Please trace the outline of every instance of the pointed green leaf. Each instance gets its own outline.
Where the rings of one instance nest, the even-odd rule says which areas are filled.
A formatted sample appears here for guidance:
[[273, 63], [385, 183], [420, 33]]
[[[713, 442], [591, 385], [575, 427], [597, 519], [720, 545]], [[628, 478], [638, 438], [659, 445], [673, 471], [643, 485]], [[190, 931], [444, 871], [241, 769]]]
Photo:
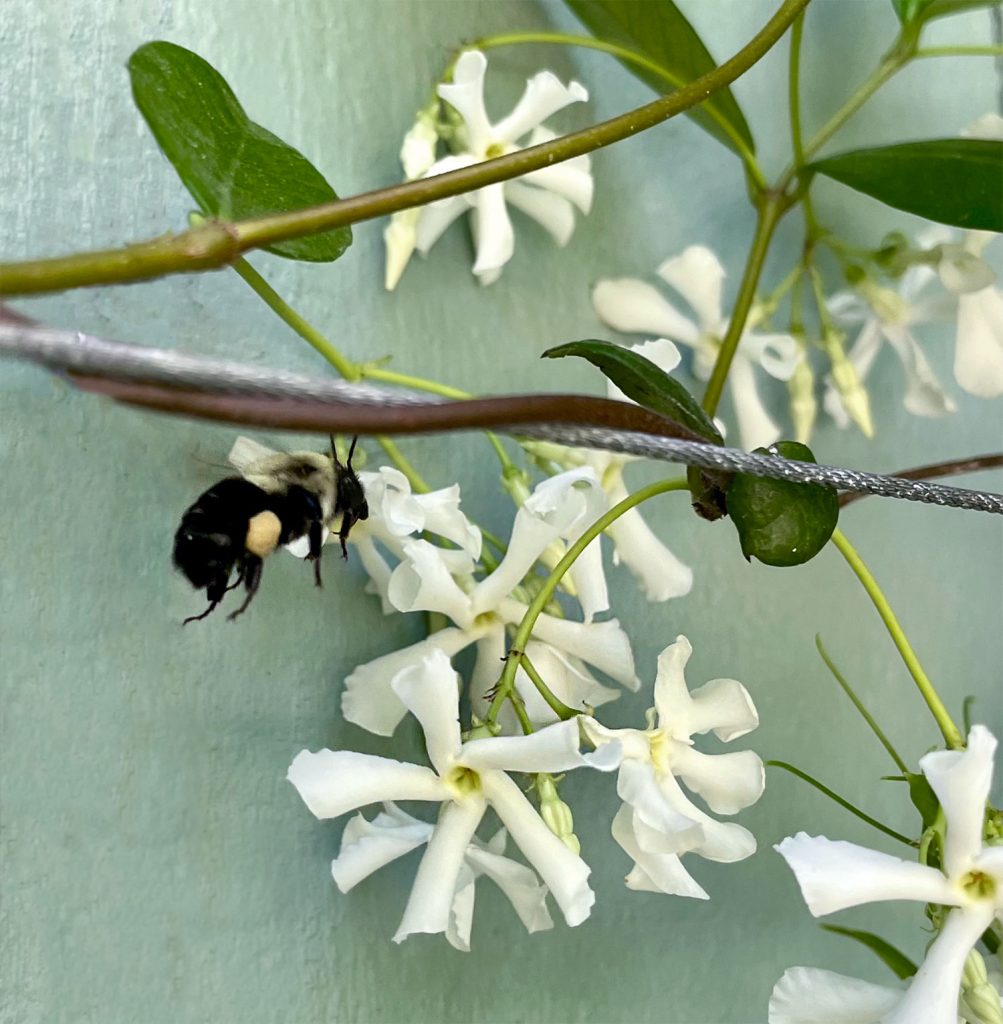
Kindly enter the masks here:
[[722, 444], [723, 439], [712, 421], [685, 387], [650, 360], [636, 352], [617, 344], [596, 340], [584, 340], [553, 347], [542, 354], [543, 358], [581, 357], [593, 364], [631, 400], [668, 418], [689, 432], [711, 443]]
[[904, 980], [913, 976], [918, 968], [911, 960], [888, 942], [880, 937], [870, 932], [829, 924], [824, 924], [820, 927], [829, 932], [848, 937], [860, 943], [873, 952], [899, 979]]
[[[829, 540], [838, 520], [838, 499], [835, 489], [822, 485], [797, 483], [736, 473], [731, 481], [727, 493], [728, 511], [738, 531], [743, 553], [747, 559], [755, 557], [766, 564], [776, 566], [800, 565], [814, 557]], [[815, 459], [810, 449], [798, 442], [781, 441], [766, 449], [758, 448], [755, 453], [814, 463]]]
[[939, 802], [932, 788], [924, 775], [920, 773], [906, 772], [904, 776], [908, 784], [911, 802], [920, 814], [924, 829], [929, 828], [935, 823], [939, 809]]
[[[131, 55], [128, 64], [134, 100], [160, 147], [205, 214], [230, 221], [301, 209], [338, 199], [337, 195], [323, 177], [303, 155], [249, 118], [226, 81], [207, 61], [185, 48], [162, 40], [143, 45]], [[338, 259], [353, 241], [350, 227], [343, 227], [325, 233], [279, 243], [267, 250], [290, 259], [324, 262]]]
[[809, 171], [821, 173], [891, 206], [928, 219], [968, 229], [1003, 232], [1003, 141], [976, 139], [943, 139], [908, 143], [854, 151], [826, 158], [809, 165]]
[[[646, 66], [626, 59], [621, 61], [624, 67], [659, 94], [668, 93], [714, 69], [717, 64], [693, 28], [671, 0], [564, 0], [594, 37], [603, 41], [618, 44], [646, 58]], [[725, 88], [717, 92], [704, 103], [688, 112], [688, 116], [726, 146], [738, 152], [737, 139], [750, 151], [755, 152], [755, 144], [749, 127], [730, 89]], [[716, 118], [708, 111], [713, 108]]]

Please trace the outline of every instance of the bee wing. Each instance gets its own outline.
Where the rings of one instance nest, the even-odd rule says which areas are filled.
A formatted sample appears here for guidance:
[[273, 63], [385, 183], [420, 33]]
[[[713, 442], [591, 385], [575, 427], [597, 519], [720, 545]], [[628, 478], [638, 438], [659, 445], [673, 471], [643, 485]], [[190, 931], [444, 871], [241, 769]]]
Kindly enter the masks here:
[[262, 460], [278, 454], [276, 451], [246, 436], [240, 436], [235, 441], [228, 456], [229, 463], [242, 474], [252, 470], [253, 465]]

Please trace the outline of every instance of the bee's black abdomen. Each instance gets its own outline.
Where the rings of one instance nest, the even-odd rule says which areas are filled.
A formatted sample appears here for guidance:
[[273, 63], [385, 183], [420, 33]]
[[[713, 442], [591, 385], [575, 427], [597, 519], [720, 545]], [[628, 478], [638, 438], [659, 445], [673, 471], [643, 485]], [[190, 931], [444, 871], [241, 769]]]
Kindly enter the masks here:
[[174, 539], [173, 562], [196, 589], [225, 587], [233, 568], [244, 555], [244, 545], [250, 518], [271, 507], [271, 498], [262, 489], [240, 477], [224, 479], [202, 494], [184, 513]]

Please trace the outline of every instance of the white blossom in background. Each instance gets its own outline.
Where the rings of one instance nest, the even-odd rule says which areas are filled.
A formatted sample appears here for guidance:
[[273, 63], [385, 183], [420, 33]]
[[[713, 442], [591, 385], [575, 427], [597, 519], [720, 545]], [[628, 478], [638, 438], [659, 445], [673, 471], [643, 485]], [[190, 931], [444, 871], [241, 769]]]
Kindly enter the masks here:
[[[503, 827], [486, 843], [473, 836], [463, 855], [463, 861], [458, 873], [445, 935], [450, 944], [462, 951], [469, 951], [476, 881], [483, 876], [495, 883], [509, 900], [529, 933], [552, 928], [553, 923], [546, 906], [547, 891], [530, 868], [504, 856], [507, 834]], [[346, 893], [381, 868], [418, 848], [426, 846], [436, 830], [433, 824], [414, 818], [389, 801], [371, 822], [360, 813], [347, 823], [342, 835], [340, 852], [332, 863], [332, 876], [340, 891]]]
[[[625, 564], [651, 602], [661, 602], [687, 595], [693, 587], [693, 572], [656, 535], [647, 524], [639, 508], [635, 507], [620, 516], [606, 531], [614, 546], [614, 564]], [[625, 466], [637, 459], [632, 456], [592, 449], [577, 449], [575, 455], [596, 471], [611, 508], [629, 495], [623, 476]], [[631, 350], [650, 360], [667, 373], [671, 373], [680, 363], [681, 357], [676, 345], [667, 339], [661, 338], [630, 346]], [[607, 382], [608, 398], [627, 402], [631, 401], [614, 383]]]
[[[385, 287], [390, 292], [396, 287], [417, 245], [417, 227], [421, 214], [421, 208], [413, 208], [393, 213], [383, 234], [386, 250]], [[405, 136], [400, 153], [406, 181], [410, 181], [423, 177], [435, 162], [438, 137], [436, 125], [437, 105], [433, 104], [418, 113], [416, 120]]]
[[[439, 200], [422, 208], [417, 224], [416, 247], [424, 255], [455, 220], [469, 211], [476, 252], [473, 272], [484, 285], [495, 282], [514, 251], [514, 233], [508, 210], [509, 203], [538, 222], [562, 246], [568, 243], [575, 227], [575, 206], [585, 215], [592, 208], [593, 184], [588, 156], [582, 156], [526, 174], [516, 180], [489, 185], [474, 192]], [[571, 103], [588, 101], [588, 91], [576, 81], [565, 86], [548, 70], [529, 79], [523, 96], [509, 115], [493, 124], [489, 119], [484, 104], [484, 79], [488, 61], [479, 50], [464, 51], [454, 67], [452, 83], [438, 86], [438, 95], [455, 110], [463, 122], [457, 151], [433, 163], [423, 174], [428, 178], [516, 151], [525, 136], [530, 147], [556, 137], [541, 123]]]
[[[985, 811], [991, 785], [996, 739], [983, 725], [972, 726], [965, 751], [938, 751], [925, 755], [919, 763], [944, 812], [946, 823], [942, 870], [848, 843], [799, 833], [775, 846], [793, 871], [810, 912], [817, 917], [855, 906], [888, 900], [908, 900], [950, 908], [920, 968], [906, 990], [862, 1020], [883, 1024], [956, 1024], [965, 965], [977, 940], [991, 923], [1003, 915], [1003, 845], [983, 845]], [[797, 1021], [842, 1022], [846, 1017], [804, 1016], [811, 1004], [796, 1006], [795, 994], [815, 998], [807, 991], [815, 975], [790, 977], [790, 971], [774, 990], [774, 1002], [781, 1008], [770, 1014], [770, 1024], [792, 1024]], [[859, 989], [861, 1005], [879, 1006], [879, 994], [850, 979]], [[837, 974], [821, 980], [829, 989], [844, 985]]]
[[721, 863], [745, 859], [757, 850], [752, 832], [735, 823], [718, 821], [699, 808], [684, 791], [679, 780], [718, 814], [733, 815], [758, 800], [764, 790], [765, 776], [762, 760], [751, 750], [709, 756], [695, 749], [693, 736], [711, 731], [725, 743], [747, 734], [758, 726], [758, 715], [747, 689], [734, 679], [715, 679], [690, 692], [683, 674], [693, 648], [682, 635], [659, 655], [654, 694], [655, 707], [649, 710], [647, 729], [609, 729], [590, 718], [582, 718], [582, 727], [600, 751], [606, 743], [618, 743], [623, 750], [616, 791], [624, 802], [614, 819], [611, 834], [635, 863], [625, 882], [630, 889], [709, 899], [708, 895], [683, 866], [681, 856], [690, 852]]
[[[320, 819], [333, 818], [375, 802], [409, 800], [440, 803], [439, 815], [427, 843], [402, 920], [393, 940], [399, 943], [413, 933], [449, 933], [457, 894], [466, 880], [465, 871], [474, 834], [489, 806], [495, 811], [511, 837], [553, 895], [569, 926], [579, 925], [589, 916], [595, 897], [588, 883], [589, 866], [551, 831], [507, 772], [552, 773], [587, 766], [609, 771], [617, 765], [619, 749], [583, 755], [579, 752], [579, 729], [576, 720], [560, 722], [527, 736], [493, 737], [462, 742], [458, 709], [459, 681], [445, 654], [433, 650], [417, 663], [404, 668], [391, 681], [392, 692], [420, 723], [432, 768], [351, 751], [301, 751], [294, 760], [287, 775], [312, 813]], [[345, 883], [351, 876], [345, 860], [338, 868]]]
[[[938, 417], [954, 412], [955, 404], [942, 387], [913, 333], [914, 327], [943, 316], [946, 310], [942, 298], [923, 294], [936, 278], [936, 272], [927, 265], [913, 265], [902, 275], [897, 291], [865, 278], [854, 290], [836, 293], [826, 302], [829, 312], [841, 327], [860, 327], [848, 355], [860, 382], [865, 381], [884, 343], [891, 347], [901, 362], [905, 376], [906, 388], [903, 404], [907, 411], [917, 416]], [[846, 428], [851, 420], [835, 382], [829, 379], [822, 405], [839, 427]]]
[[[455, 573], [455, 554], [416, 538], [402, 542], [403, 557], [386, 584], [387, 601], [400, 612], [429, 611], [442, 613], [454, 623], [417, 643], [359, 666], [347, 677], [341, 703], [345, 719], [380, 735], [391, 735], [406, 711], [390, 684], [401, 668], [418, 662], [430, 651], [441, 651], [450, 657], [476, 643], [477, 658], [470, 685], [475, 716], [483, 710], [483, 696], [498, 679], [506, 647], [505, 626], [518, 624], [527, 610], [526, 603], [511, 596], [541, 555], [556, 540], [573, 540], [605, 510], [605, 499], [593, 470], [582, 466], [541, 482], [517, 512], [506, 554], [496, 569], [478, 583], [469, 574]], [[638, 688], [629, 640], [616, 619], [590, 622], [591, 615], [608, 607], [598, 537], [579, 558], [574, 578], [586, 621], [576, 621], [541, 613], [534, 626], [534, 639], [561, 654], [568, 667], [556, 687], [569, 695], [566, 703], [577, 708], [610, 698], [616, 691], [600, 689], [581, 667], [583, 661], [630, 689]]]
[[[429, 532], [454, 543], [459, 550], [444, 550], [442, 556], [457, 575], [472, 572], [474, 563], [480, 556], [482, 541], [480, 532], [459, 509], [460, 493], [459, 484], [423, 494], [414, 494], [405, 475], [393, 467], [383, 466], [376, 471], [359, 471], [358, 476], [364, 488], [369, 508], [369, 518], [354, 525], [348, 540], [358, 551], [363, 566], [370, 578], [366, 591], [379, 596], [385, 615], [396, 611], [386, 595], [393, 569], [404, 557], [404, 542], [422, 532]], [[275, 454], [275, 450], [246, 437], [238, 437], [229, 453], [228, 462], [246, 476], [254, 476], [257, 464]], [[305, 558], [309, 550], [308, 538], [300, 538], [285, 547], [298, 558]], [[323, 535], [325, 545], [334, 535], [326, 527]], [[386, 555], [394, 556], [394, 566], [388, 563]]]
[[[726, 272], [715, 254], [706, 246], [694, 245], [664, 262], [656, 273], [688, 303], [697, 319], [683, 315], [652, 284], [633, 278], [599, 280], [593, 291], [593, 305], [601, 321], [622, 332], [661, 335], [695, 350], [694, 371], [699, 380], [708, 380], [729, 322], [722, 312], [722, 287]], [[757, 391], [755, 365], [777, 380], [789, 381], [802, 357], [796, 339], [789, 334], [757, 333], [752, 322], [743, 334], [730, 369], [729, 383], [742, 444], [747, 449], [770, 445], [781, 437], [780, 428], [768, 413]]]

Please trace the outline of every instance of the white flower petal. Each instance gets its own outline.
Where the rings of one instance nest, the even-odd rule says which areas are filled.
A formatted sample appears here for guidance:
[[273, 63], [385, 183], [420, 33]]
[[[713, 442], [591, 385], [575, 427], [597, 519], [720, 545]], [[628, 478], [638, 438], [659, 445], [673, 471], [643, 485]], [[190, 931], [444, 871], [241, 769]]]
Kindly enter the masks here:
[[752, 750], [714, 755], [708, 755], [682, 744], [675, 744], [672, 759], [672, 768], [691, 791], [698, 794], [716, 814], [734, 814], [756, 802], [762, 796], [765, 786], [765, 772], [762, 760]]
[[530, 187], [518, 181], [511, 181], [506, 184], [505, 193], [508, 202], [533, 219], [553, 237], [558, 246], [562, 247], [566, 245], [572, 236], [575, 225], [574, 211], [569, 201], [562, 197], [542, 189]]
[[[506, 654], [506, 645], [504, 625], [497, 621], [489, 625], [482, 636], [477, 640], [477, 654], [469, 685], [469, 695], [473, 716], [482, 716], [486, 711], [487, 707], [485, 702], [488, 694], [499, 680]], [[502, 713], [507, 709], [507, 701]]]
[[[582, 710], [587, 707], [596, 708], [619, 698], [620, 691], [603, 685], [591, 675], [582, 663], [545, 643], [530, 641], [526, 646], [526, 654], [533, 666], [554, 695], [566, 705], [576, 710]], [[555, 720], [555, 714], [540, 695], [521, 666], [516, 672], [516, 688], [523, 697], [530, 720], [536, 726], [548, 724]]]
[[898, 325], [882, 325], [882, 332], [902, 362], [906, 378], [905, 409], [915, 415], [933, 417], [942, 416], [955, 411], [955, 404], [942, 388], [919, 345], [907, 329]]
[[979, 117], [968, 126], [961, 134], [966, 137], [990, 140], [1003, 140], [1003, 116], [995, 112], [989, 112]]
[[679, 856], [672, 854], [647, 852], [641, 849], [634, 832], [634, 817], [628, 805], [623, 805], [613, 819], [611, 830], [614, 839], [635, 862], [634, 868], [625, 879], [627, 888], [636, 891], [649, 891], [700, 899], [709, 899], [709, 895], [689, 874], [683, 866]]
[[583, 922], [589, 915], [596, 896], [587, 882], [590, 871], [588, 865], [568, 848], [547, 826], [535, 811], [517, 785], [502, 772], [491, 772], [481, 777], [484, 794], [509, 832], [512, 839], [551, 891], [569, 926], [573, 927]]
[[477, 739], [466, 742], [456, 762], [479, 772], [495, 770], [534, 773], [542, 772], [559, 773], [578, 767], [594, 766], [602, 770], [611, 770], [617, 766], [617, 759], [605, 754], [597, 758], [594, 754], [580, 754], [580, 736], [577, 718], [553, 724], [528, 735]]
[[473, 269], [474, 275], [481, 275], [487, 272], [498, 270], [510, 260], [514, 251], [514, 233], [507, 210], [503, 182], [486, 186], [473, 194], [474, 204], [472, 224], [476, 248], [476, 258]]
[[944, 287], [958, 295], [980, 291], [993, 285], [996, 280], [996, 275], [992, 268], [977, 255], [958, 243], [942, 244], [940, 260], [937, 266], [937, 272]]
[[350, 751], [334, 751], [323, 749], [317, 752], [301, 751], [291, 764], [287, 776], [313, 814], [320, 819], [331, 818], [366, 805], [384, 800], [425, 800], [438, 801], [449, 798], [448, 791], [432, 770], [422, 766]]
[[990, 790], [997, 741], [985, 726], [975, 724], [970, 731], [965, 751], [935, 751], [920, 758], [919, 765], [942, 806], [947, 822], [944, 856], [944, 865], [948, 876], [956, 879], [969, 870], [982, 847], [985, 806]]
[[703, 840], [693, 848], [694, 852], [707, 859], [723, 863], [733, 863], [747, 858], [756, 852], [757, 846], [756, 839], [750, 831], [737, 823], [718, 821], [696, 806], [686, 795], [673, 775], [664, 771], [658, 775], [659, 788], [666, 803], [677, 812], [691, 819], [700, 825], [703, 831]]
[[694, 731], [706, 731], [693, 728], [692, 717], [693, 713], [692, 700], [685, 679], [685, 668], [692, 654], [692, 646], [684, 635], [678, 635], [675, 642], [662, 650], [658, 656], [653, 696], [660, 727], [668, 730], [674, 738], [687, 739]]
[[463, 196], [456, 196], [421, 207], [421, 214], [416, 226], [416, 248], [424, 256], [454, 221], [470, 210], [470, 205]]
[[331, 864], [332, 876], [340, 891], [345, 894], [356, 885], [387, 864], [405, 855], [425, 843], [432, 834], [432, 825], [415, 820], [413, 824], [401, 824], [391, 820], [379, 825], [379, 819], [387, 816], [381, 815], [372, 822], [367, 821], [361, 813], [348, 822], [342, 836], [340, 852]]
[[[614, 564], [625, 564], [651, 602], [661, 602], [689, 594], [693, 584], [693, 571], [675, 556], [652, 531], [638, 508], [633, 508], [619, 517], [606, 531], [614, 543]], [[628, 492], [621, 479], [608, 490], [610, 506], [615, 505], [625, 498]]]
[[528, 80], [524, 93], [511, 113], [492, 127], [493, 140], [505, 144], [513, 144], [555, 113], [576, 102], [588, 101], [588, 91], [580, 84], [572, 80], [567, 87], [550, 71], [542, 71]]
[[461, 54], [453, 68], [452, 83], [440, 84], [437, 88], [438, 95], [458, 112], [464, 121], [470, 150], [482, 156], [486, 147], [490, 144], [491, 130], [485, 108], [483, 94], [487, 60], [481, 51], [469, 50]]
[[497, 853], [471, 846], [467, 852], [467, 861], [497, 885], [509, 900], [527, 931], [532, 933], [553, 928], [553, 923], [546, 906], [547, 888], [540, 884], [535, 874], [531, 869]]
[[722, 315], [722, 288], [725, 275], [725, 270], [715, 254], [706, 246], [692, 245], [677, 256], [666, 260], [657, 270], [658, 275], [677, 291], [696, 312], [699, 324], [703, 332], [715, 335], [721, 333]]
[[466, 849], [487, 807], [480, 798], [471, 798], [459, 802], [447, 801], [443, 807], [417, 872], [412, 890], [399, 927], [393, 938], [394, 943], [400, 943], [410, 935], [417, 933], [445, 933], [450, 923], [450, 914]]
[[773, 846], [785, 859], [794, 873], [810, 912], [817, 917], [850, 907], [887, 900], [906, 900], [954, 905], [958, 899], [958, 894], [943, 875], [935, 869], [843, 841], [833, 841], [821, 836], [813, 838], [802, 832]]
[[380, 598], [383, 615], [388, 615], [396, 611], [388, 596], [388, 588], [392, 573], [390, 566], [376, 547], [371, 536], [367, 533], [361, 533], [357, 530], [352, 533], [351, 539], [359, 555], [363, 567], [370, 578], [370, 584], [366, 586], [368, 592], [376, 594]]
[[959, 297], [956, 346], [954, 361], [954, 374], [959, 385], [968, 393], [984, 398], [996, 398], [1003, 394], [1003, 294], [997, 288], [988, 288], [979, 292]]
[[747, 332], [743, 335], [740, 345], [740, 350], [751, 361], [755, 362], [775, 379], [786, 382], [791, 379], [802, 357], [800, 347], [796, 339], [789, 334]]
[[753, 365], [738, 351], [731, 364], [730, 376], [731, 396], [740, 434], [742, 446], [748, 450], [760, 447], [767, 447], [779, 439], [781, 435], [780, 427], [767, 411], [758, 392]]
[[422, 511], [424, 520], [423, 528], [455, 543], [473, 559], [479, 558], [481, 553], [482, 539], [480, 531], [460, 510], [460, 492], [459, 483], [453, 486], [414, 496], [415, 501]]
[[627, 759], [621, 765], [617, 781], [617, 792], [620, 798], [632, 808], [635, 816], [657, 835], [657, 842], [645, 844], [649, 852], [678, 854], [693, 849], [703, 841], [704, 835], [702, 827], [698, 822], [674, 809], [666, 800], [656, 778], [654, 768], [650, 761]]
[[574, 166], [572, 160], [527, 173], [522, 180], [536, 188], [543, 189], [572, 203], [582, 214], [587, 215], [591, 209], [594, 193], [594, 180], [587, 166]]
[[961, 911], [952, 909], [919, 969], [911, 980], [907, 994], [881, 1024], [956, 1024], [958, 1012], [958, 998], [965, 958], [994, 917], [992, 905], [987, 901]]
[[663, 336], [693, 347], [697, 345], [700, 335], [697, 325], [676, 310], [655, 287], [643, 281], [629, 278], [599, 280], [592, 292], [593, 305], [600, 320], [616, 330], [626, 333], [641, 333]]
[[[535, 638], [577, 657], [632, 690], [639, 689], [640, 682], [635, 673], [629, 639], [616, 619], [588, 624], [557, 618], [542, 612], [533, 628]], [[508, 622], [519, 622], [527, 606], [510, 599], [503, 602], [499, 611]]]
[[445, 934], [447, 940], [457, 951], [470, 952], [470, 940], [475, 901], [476, 875], [465, 860], [459, 870]]
[[400, 471], [388, 466], [383, 466], [376, 472], [363, 472], [358, 475], [364, 487], [370, 511], [370, 519], [357, 526], [375, 531], [380, 539], [407, 537], [425, 528], [425, 513], [420, 499], [427, 497], [412, 494], [408, 480]]
[[826, 970], [806, 967], [794, 967], [788, 969], [774, 987], [769, 1004], [769, 1024], [882, 1024], [886, 1015], [901, 999], [903, 991], [881, 985], [876, 985]]
[[392, 680], [390, 687], [421, 725], [429, 758], [440, 775], [448, 774], [461, 747], [459, 716], [459, 677], [452, 667], [448, 656], [440, 649], [432, 648], [419, 663], [404, 668]]
[[416, 248], [417, 242], [417, 225], [421, 218], [421, 208], [414, 208], [395, 212], [389, 219], [383, 232], [383, 237], [385, 248], [385, 278], [384, 283], [386, 291], [393, 291], [399, 282]]
[[826, 301], [826, 305], [830, 314], [838, 325], [845, 326], [860, 324], [872, 318], [870, 308], [863, 300], [858, 293], [851, 291], [841, 291], [830, 296]]
[[460, 626], [470, 625], [472, 618], [469, 599], [456, 583], [442, 556], [442, 550], [423, 540], [410, 540], [403, 543], [404, 559], [394, 570], [388, 585], [388, 599], [401, 612], [420, 611], [437, 611], [445, 614]]
[[451, 657], [478, 639], [478, 634], [449, 626], [410, 646], [387, 654], [359, 666], [347, 677], [341, 701], [342, 714], [345, 719], [377, 735], [390, 736], [406, 713], [406, 709], [391, 687], [391, 681], [400, 671], [410, 665], [419, 664], [431, 650], [440, 650]]
[[690, 734], [701, 734], [711, 730], [722, 742], [729, 742], [754, 730], [759, 725], [759, 716], [748, 690], [737, 680], [720, 678], [712, 680], [691, 692], [688, 716]]

